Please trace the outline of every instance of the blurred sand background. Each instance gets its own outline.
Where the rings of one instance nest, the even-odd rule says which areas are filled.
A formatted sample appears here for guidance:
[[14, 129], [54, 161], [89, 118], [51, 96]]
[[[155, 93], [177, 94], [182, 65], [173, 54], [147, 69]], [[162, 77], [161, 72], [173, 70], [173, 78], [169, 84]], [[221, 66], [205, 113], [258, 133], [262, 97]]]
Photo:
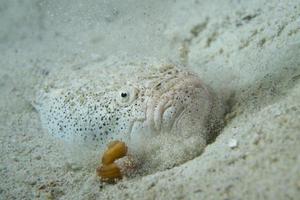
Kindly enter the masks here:
[[[0, 157], [0, 199], [248, 199], [299, 199], [300, 193], [300, 0], [236, 0], [146, 1], [130, 0], [98, 1], [94, 0], [80, 1], [54, 0], [10, 1], [0, 0], [0, 7]], [[42, 130], [38, 115], [31, 103], [39, 84], [55, 68], [78, 65], [83, 67], [90, 63], [104, 63], [112, 54], [122, 59], [145, 57], [166, 58], [187, 66], [197, 73], [225, 99], [229, 107], [229, 112], [226, 117], [226, 125], [214, 143], [210, 144], [202, 155], [177, 167], [145, 176], [140, 176], [130, 179], [125, 179], [114, 185], [101, 184], [95, 174], [95, 168], [84, 164], [84, 156], [71, 160], [63, 143], [51, 137]]]

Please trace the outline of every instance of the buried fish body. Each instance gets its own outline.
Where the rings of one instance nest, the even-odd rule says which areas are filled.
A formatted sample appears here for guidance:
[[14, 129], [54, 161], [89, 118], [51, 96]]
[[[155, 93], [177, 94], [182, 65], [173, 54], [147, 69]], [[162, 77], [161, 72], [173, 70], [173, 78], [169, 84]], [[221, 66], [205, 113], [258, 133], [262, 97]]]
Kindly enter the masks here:
[[115, 140], [120, 140], [130, 144], [137, 145], [154, 137], [163, 134], [167, 136], [168, 134], [177, 135], [183, 138], [188, 138], [193, 135], [198, 135], [203, 146], [214, 139], [222, 123], [223, 107], [218, 97], [201, 80], [197, 75], [172, 64], [159, 64], [133, 63], [118, 65], [114, 63], [101, 68], [97, 65], [93, 65], [82, 68], [69, 67], [53, 73], [45, 82], [43, 89], [39, 91], [36, 101], [36, 107], [39, 112], [43, 127], [52, 135], [72, 143], [83, 143], [95, 147], [105, 147], [108, 142]]

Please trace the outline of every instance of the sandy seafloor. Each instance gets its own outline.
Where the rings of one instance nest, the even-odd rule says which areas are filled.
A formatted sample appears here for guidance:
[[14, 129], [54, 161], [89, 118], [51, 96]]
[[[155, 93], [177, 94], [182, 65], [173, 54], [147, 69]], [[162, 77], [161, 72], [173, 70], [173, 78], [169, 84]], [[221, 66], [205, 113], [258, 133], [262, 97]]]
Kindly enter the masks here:
[[[1, 0], [0, 5], [0, 145], [0, 199], [299, 199], [300, 195], [300, 0], [224, 0], [166, 1], [71, 1], [63, 0], [46, 1], [42, 0], [22, 1], [13, 0], [7, 1]], [[107, 57], [119, 54], [135, 57], [146, 57], [166, 58], [191, 68], [218, 93], [223, 96], [230, 109], [226, 117], [226, 125], [214, 143], [210, 144], [200, 156], [177, 167], [145, 176], [140, 176], [130, 179], [125, 179], [114, 185], [101, 184], [95, 174], [95, 168], [87, 163], [84, 156], [73, 159], [63, 142], [51, 137], [42, 130], [38, 114], [31, 105], [36, 89], [43, 79], [55, 68], [74, 65], [84, 66], [92, 62], [104, 63]], [[233, 140], [238, 143], [230, 148]]]

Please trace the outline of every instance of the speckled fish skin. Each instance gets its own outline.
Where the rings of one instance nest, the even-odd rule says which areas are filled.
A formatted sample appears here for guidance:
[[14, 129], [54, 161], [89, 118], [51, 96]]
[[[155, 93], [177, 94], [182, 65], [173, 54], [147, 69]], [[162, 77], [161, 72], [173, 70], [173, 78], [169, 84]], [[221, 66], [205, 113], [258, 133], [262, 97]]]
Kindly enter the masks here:
[[142, 63], [114, 64], [105, 66], [100, 68], [97, 64], [82, 68], [73, 67], [64, 69], [48, 77], [36, 100], [38, 109], [43, 127], [52, 135], [63, 139], [68, 142], [75, 142], [85, 143], [91, 146], [102, 147], [111, 141], [116, 139], [137, 144], [142, 140], [146, 140], [157, 134], [179, 134], [188, 137], [192, 134], [202, 135], [204, 145], [215, 136], [211, 128], [221, 125], [222, 105], [211, 89], [204, 84], [197, 75], [172, 64], [150, 64]]

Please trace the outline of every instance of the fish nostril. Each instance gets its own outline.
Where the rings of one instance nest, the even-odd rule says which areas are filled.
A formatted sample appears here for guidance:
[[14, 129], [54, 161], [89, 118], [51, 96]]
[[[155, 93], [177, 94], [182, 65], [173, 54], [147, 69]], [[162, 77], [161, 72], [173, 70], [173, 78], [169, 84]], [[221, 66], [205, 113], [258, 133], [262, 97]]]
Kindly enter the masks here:
[[177, 83], [180, 81], [177, 76], [172, 76], [168, 77], [162, 81], [156, 84], [152, 87], [152, 93], [153, 91], [154, 90], [162, 92], [160, 93], [164, 93], [166, 92], [171, 88]]
[[155, 86], [155, 89], [158, 90], [161, 88], [162, 83], [161, 82]]

